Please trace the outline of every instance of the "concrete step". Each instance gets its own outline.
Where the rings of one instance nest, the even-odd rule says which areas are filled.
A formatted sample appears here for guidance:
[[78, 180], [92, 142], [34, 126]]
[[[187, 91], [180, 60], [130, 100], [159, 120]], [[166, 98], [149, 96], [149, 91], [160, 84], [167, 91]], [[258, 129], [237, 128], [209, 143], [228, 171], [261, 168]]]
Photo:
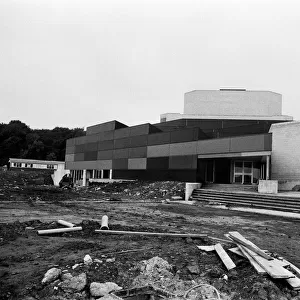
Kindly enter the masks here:
[[283, 211], [300, 212], [300, 198], [292, 197], [285, 197], [275, 196], [263, 194], [259, 194], [242, 192], [234, 192], [218, 191], [202, 189], [197, 189], [193, 191], [192, 196], [193, 200], [209, 202], [216, 202], [226, 204], [230, 204], [238, 206], [244, 206], [261, 208], [282, 210]]
[[209, 201], [223, 200], [226, 201], [226, 200], [231, 201], [247, 201], [255, 203], [261, 203], [261, 202], [273, 204], [281, 204], [295, 206], [299, 206], [300, 208], [300, 202], [298, 201], [285, 200], [283, 201], [280, 199], [275, 200], [271, 199], [265, 199], [249, 198], [235, 197], [227, 196], [221, 197], [223, 196], [211, 195], [201, 195], [197, 194], [199, 195], [193, 195], [193, 199], [205, 199]]

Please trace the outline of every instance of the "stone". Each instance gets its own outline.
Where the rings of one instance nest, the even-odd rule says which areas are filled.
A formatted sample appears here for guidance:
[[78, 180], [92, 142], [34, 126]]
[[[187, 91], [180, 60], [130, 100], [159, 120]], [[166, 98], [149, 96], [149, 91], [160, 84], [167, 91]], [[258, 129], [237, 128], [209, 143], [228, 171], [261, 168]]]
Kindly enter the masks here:
[[200, 270], [198, 265], [196, 264], [191, 264], [193, 265], [188, 265], [187, 268], [191, 274], [196, 274], [196, 275], [200, 274]]
[[52, 268], [48, 270], [45, 274], [43, 279], [42, 280], [42, 284], [46, 284], [56, 280], [61, 274], [61, 269], [57, 268]]
[[82, 291], [85, 287], [87, 283], [87, 277], [85, 273], [82, 273], [77, 276], [74, 276], [70, 277], [62, 282], [61, 284], [60, 282], [60, 287], [66, 292], [71, 292], [75, 291], [78, 292]]
[[106, 259], [106, 263], [107, 262], [111, 263], [109, 262], [115, 262], [115, 258], [110, 258]]
[[85, 255], [84, 260], [84, 264], [86, 265], [90, 265], [94, 262], [93, 261], [90, 255], [86, 254], [88, 255]]
[[61, 280], [63, 281], [71, 279], [73, 277], [71, 273], [67, 272], [69, 273], [63, 273], [61, 276]]
[[92, 282], [90, 285], [90, 292], [91, 296], [95, 297], [99, 297], [107, 295], [111, 292], [120, 290], [123, 288], [119, 286], [116, 283], [112, 282], [101, 283], [97, 282]]

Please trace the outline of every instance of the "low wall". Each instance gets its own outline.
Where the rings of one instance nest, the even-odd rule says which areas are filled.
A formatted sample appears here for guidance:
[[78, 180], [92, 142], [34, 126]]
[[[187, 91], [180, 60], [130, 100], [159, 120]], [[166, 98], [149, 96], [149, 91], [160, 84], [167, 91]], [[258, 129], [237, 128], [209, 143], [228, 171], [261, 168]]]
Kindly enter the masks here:
[[278, 181], [276, 180], [259, 180], [258, 191], [258, 193], [270, 194], [274, 194], [278, 193]]
[[185, 192], [185, 200], [188, 201], [190, 197], [191, 196], [194, 189], [196, 189], [201, 188], [202, 184], [200, 183], [186, 183]]

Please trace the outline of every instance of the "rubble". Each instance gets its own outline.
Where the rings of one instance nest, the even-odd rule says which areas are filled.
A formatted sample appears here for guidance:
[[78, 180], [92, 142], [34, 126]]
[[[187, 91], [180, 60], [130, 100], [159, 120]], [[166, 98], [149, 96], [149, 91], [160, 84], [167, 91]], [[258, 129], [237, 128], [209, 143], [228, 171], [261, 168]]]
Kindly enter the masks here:
[[42, 280], [42, 284], [46, 284], [56, 280], [61, 274], [61, 269], [56, 268], [52, 268], [48, 270], [45, 274], [43, 279]]
[[94, 262], [93, 261], [90, 255], [86, 254], [88, 255], [85, 255], [84, 260], [84, 264], [86, 265], [90, 265]]
[[86, 273], [82, 273], [76, 276], [68, 275], [65, 274], [66, 277], [64, 279], [59, 285], [65, 292], [78, 292], [82, 291], [85, 287], [87, 283], [87, 278]]
[[122, 287], [118, 286], [116, 283], [112, 282], [98, 283], [100, 282], [92, 282], [90, 285], [90, 292], [93, 297], [100, 297], [108, 295], [111, 292], [117, 291], [122, 289]]

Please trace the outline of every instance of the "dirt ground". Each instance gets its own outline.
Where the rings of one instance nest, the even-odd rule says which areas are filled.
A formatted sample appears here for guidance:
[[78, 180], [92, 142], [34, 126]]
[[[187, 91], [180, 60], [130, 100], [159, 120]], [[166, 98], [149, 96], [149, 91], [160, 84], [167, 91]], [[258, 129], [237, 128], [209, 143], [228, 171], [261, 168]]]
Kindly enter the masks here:
[[[228, 272], [215, 252], [203, 252], [197, 249], [196, 245], [211, 245], [217, 242], [208, 238], [202, 239], [187, 239], [179, 238], [95, 234], [94, 229], [99, 229], [102, 216], [108, 214], [110, 230], [161, 232], [204, 233], [210, 236], [223, 239], [227, 231], [238, 231], [260, 247], [277, 253], [300, 268], [300, 220], [220, 209], [199, 204], [192, 205], [169, 203], [162, 203], [161, 199], [171, 196], [164, 189], [173, 187], [173, 195], [182, 193], [182, 184], [164, 185], [160, 193], [157, 183], [141, 183], [149, 193], [138, 192], [137, 185], [115, 186], [109, 189], [95, 187], [87, 189], [66, 190], [44, 185], [37, 185], [33, 175], [12, 173], [0, 172], [0, 299], [48, 299], [49, 291], [41, 283], [44, 274], [50, 267], [57, 266], [73, 272], [85, 271], [90, 281], [106, 282], [111, 281], [125, 288], [129, 288], [137, 274], [136, 263], [157, 256], [163, 258], [173, 266], [173, 270], [181, 279], [195, 281], [199, 278], [214, 286], [230, 299], [300, 299], [297, 292], [291, 291], [285, 283], [279, 280], [275, 282], [269, 278], [256, 273], [247, 260], [228, 252], [237, 266], [234, 271]], [[83, 227], [83, 231], [45, 236], [37, 236], [37, 230], [58, 227], [55, 220], [62, 219]], [[83, 261], [85, 254], [102, 261], [97, 268], [87, 269], [84, 265], [73, 271], [72, 266]], [[265, 298], [254, 287], [258, 284], [265, 285], [266, 281], [271, 282], [277, 296], [266, 295]], [[223, 243], [224, 249], [233, 248], [233, 244]], [[199, 266], [199, 271], [191, 272], [190, 266]], [[228, 280], [223, 279], [224, 274], [228, 274]], [[132, 252], [119, 253], [125, 250], [132, 250]], [[113, 257], [113, 261], [106, 260]]]

